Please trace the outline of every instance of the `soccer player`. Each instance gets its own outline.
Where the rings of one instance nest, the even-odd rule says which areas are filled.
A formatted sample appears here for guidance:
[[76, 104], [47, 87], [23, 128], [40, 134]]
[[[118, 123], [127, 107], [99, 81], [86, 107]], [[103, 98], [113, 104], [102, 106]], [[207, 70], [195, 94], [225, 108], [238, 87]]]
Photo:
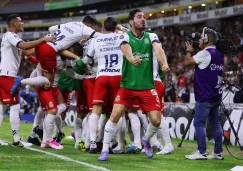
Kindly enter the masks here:
[[39, 60], [45, 77], [47, 77], [50, 82], [53, 82], [56, 65], [56, 59], [57, 53], [59, 53], [64, 56], [72, 57], [75, 59], [79, 58], [78, 57], [65, 49], [70, 48], [73, 43], [78, 42], [84, 38], [88, 37], [89, 38], [96, 37], [100, 35], [101, 35], [101, 33], [97, 33], [91, 28], [87, 26], [86, 25], [85, 20], [82, 22], [71, 22], [59, 25], [59, 27], [57, 31], [52, 34], [56, 36], [57, 36], [56, 42], [50, 43], [44, 43], [39, 46], [38, 45], [35, 49], [37, 59]]
[[106, 112], [111, 112], [111, 111], [115, 97], [119, 89], [120, 85], [121, 75], [122, 61], [123, 61], [122, 57], [122, 53], [120, 49], [120, 41], [119, 34], [114, 33], [117, 26], [117, 22], [115, 18], [109, 17], [104, 21], [105, 34], [97, 38], [92, 39], [88, 49], [87, 56], [91, 60], [92, 58], [96, 58], [98, 62], [98, 68], [97, 75], [94, 88], [93, 105], [92, 113], [89, 118], [88, 123], [89, 123], [90, 137], [90, 148], [89, 153], [97, 153], [96, 137], [96, 133], [98, 129], [98, 123], [99, 117], [102, 112], [104, 105], [111, 110]]
[[8, 30], [3, 36], [1, 46], [1, 51], [2, 55], [0, 67], [0, 125], [2, 122], [3, 116], [5, 111], [8, 103], [10, 106], [10, 122], [13, 134], [13, 146], [21, 147], [28, 146], [32, 145], [21, 140], [19, 134], [20, 120], [19, 115], [20, 107], [18, 103], [18, 94], [16, 94], [12, 97], [10, 94], [11, 89], [14, 83], [15, 78], [17, 75], [19, 69], [21, 58], [22, 50], [25, 50], [33, 48], [45, 42], [55, 41], [55, 37], [52, 36], [43, 38], [33, 41], [26, 42], [21, 39], [17, 34], [18, 32], [23, 31], [23, 22], [18, 14], [12, 14], [7, 17]]
[[[90, 147], [89, 131], [88, 122], [92, 109], [92, 105], [94, 89], [95, 82], [97, 69], [97, 61], [94, 57], [94, 59], [90, 60], [86, 68], [86, 71], [83, 76], [84, 76], [82, 83], [82, 87], [84, 92], [83, 94], [84, 96], [84, 100], [86, 111], [87, 116], [85, 117], [88, 119], [85, 119], [86, 123], [83, 124], [86, 126], [85, 132], [86, 130], [86, 135], [87, 135], [84, 141], [85, 141], [85, 147], [88, 148]], [[103, 30], [103, 26], [100, 22], [96, 21], [92, 21], [91, 18], [89, 22], [87, 19], [86, 24], [88, 21], [91, 25], [91, 28], [95, 29], [96, 32], [100, 32], [100, 34]], [[93, 39], [87, 39], [89, 40], [82, 42], [84, 50], [83, 55], [84, 56], [86, 56], [87, 53], [92, 40]], [[78, 93], [79, 97], [81, 96]]]
[[131, 106], [137, 98], [142, 108], [148, 114], [150, 121], [145, 135], [142, 139], [145, 149], [145, 153], [149, 158], [153, 158], [153, 152], [151, 147], [149, 143], [149, 139], [156, 133], [159, 127], [161, 119], [160, 102], [156, 90], [154, 89], [153, 68], [153, 50], [154, 50], [159, 60], [160, 66], [165, 72], [169, 70], [163, 50], [156, 34], [150, 33], [144, 31], [146, 23], [146, 20], [143, 12], [139, 9], [135, 9], [130, 12], [128, 17], [129, 23], [132, 27], [132, 31], [120, 36], [120, 40], [122, 38], [121, 49], [124, 55], [124, 59], [122, 69], [122, 79], [120, 84], [120, 88], [115, 99], [113, 108], [111, 116], [107, 123], [105, 127], [105, 134], [104, 136], [102, 153], [98, 160], [103, 161], [107, 161], [108, 159], [109, 146], [111, 139], [115, 136], [115, 132], [116, 124], [120, 118], [120, 116], [129, 108], [133, 108]]

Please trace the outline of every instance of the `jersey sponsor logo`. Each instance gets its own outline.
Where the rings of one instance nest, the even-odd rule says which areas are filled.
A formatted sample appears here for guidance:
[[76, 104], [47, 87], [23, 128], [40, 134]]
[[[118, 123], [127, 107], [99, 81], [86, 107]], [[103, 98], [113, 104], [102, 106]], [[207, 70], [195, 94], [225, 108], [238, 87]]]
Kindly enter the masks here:
[[50, 109], [51, 108], [55, 106], [53, 104], [50, 100], [49, 105]]
[[117, 40], [118, 36], [114, 36], [116, 37], [106, 38], [101, 39], [103, 38], [101, 38], [97, 39], [97, 42], [106, 42], [113, 41]]
[[124, 37], [124, 35], [122, 35], [121, 34], [120, 39], [123, 39]]
[[149, 44], [149, 42], [148, 38], [145, 38], [144, 40], [144, 44]]
[[211, 70], [223, 70], [224, 68], [225, 67], [221, 64], [219, 65], [215, 64], [211, 64], [210, 67]]
[[111, 51], [120, 50], [120, 47], [110, 47], [106, 48], [102, 48], [101, 47], [100, 52], [104, 52]]
[[142, 61], [149, 61], [149, 55], [150, 57], [149, 53], [143, 54], [138, 52], [134, 52], [133, 54], [134, 58], [135, 56], [139, 56]]
[[120, 95], [116, 96], [115, 100], [116, 102], [120, 101], [120, 96], [118, 96]]
[[155, 89], [152, 89], [151, 92], [151, 94], [157, 96], [158, 95]]
[[75, 32], [66, 26], [62, 27], [71, 34], [72, 34], [74, 33]]
[[118, 72], [119, 74], [120, 70], [121, 69], [102, 69], [98, 72]]

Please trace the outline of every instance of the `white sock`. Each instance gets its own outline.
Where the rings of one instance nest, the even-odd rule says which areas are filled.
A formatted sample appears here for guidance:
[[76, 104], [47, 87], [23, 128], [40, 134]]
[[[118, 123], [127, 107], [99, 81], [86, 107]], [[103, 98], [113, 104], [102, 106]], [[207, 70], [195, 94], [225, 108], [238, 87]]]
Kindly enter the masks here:
[[30, 137], [34, 138], [37, 137], [36, 133], [33, 131], [36, 126], [40, 127], [38, 128], [43, 130], [43, 125], [44, 113], [41, 107], [38, 107], [37, 112], [35, 116], [33, 125], [31, 135], [30, 133]]
[[162, 145], [162, 130], [160, 126], [157, 132], [157, 139]]
[[151, 147], [155, 146], [159, 147], [160, 145], [160, 143], [157, 139], [157, 134], [154, 134], [150, 139], [149, 141], [151, 146], [153, 146]]
[[76, 118], [75, 125], [74, 130], [75, 128], [75, 136], [76, 142], [80, 142], [82, 137], [82, 119], [78, 118]]
[[88, 119], [87, 115], [83, 120], [82, 125], [82, 139], [84, 142], [86, 138], [87, 128], [88, 124], [87, 126], [87, 117]]
[[62, 120], [61, 118], [61, 132], [65, 133], [64, 132], [65, 120]]
[[8, 106], [4, 104], [0, 104], [0, 128], [1, 126], [4, 115], [4, 113], [7, 107]]
[[144, 139], [148, 141], [149, 139], [150, 141], [150, 139], [157, 131], [159, 127], [157, 127], [153, 126], [150, 122], [147, 128], [147, 130], [145, 134]]
[[66, 104], [64, 103], [62, 104], [57, 105], [57, 111], [55, 119], [56, 134], [57, 135], [58, 133], [62, 133], [62, 122], [61, 113], [63, 113], [66, 109]]
[[28, 78], [21, 80], [21, 85], [44, 85], [49, 83], [49, 81], [46, 77], [42, 76], [38, 76], [33, 78]]
[[116, 128], [116, 124], [112, 122], [109, 120], [108, 120], [106, 125], [105, 128], [104, 138], [103, 142], [103, 146], [102, 151], [109, 151], [109, 148], [111, 140], [115, 137]]
[[132, 145], [133, 147], [134, 143], [134, 136], [131, 128], [131, 124], [130, 126], [128, 121], [127, 123], [128, 131], [130, 139], [130, 145]]
[[101, 115], [99, 121], [99, 126], [98, 135], [96, 141], [97, 142], [102, 142], [103, 141], [104, 133], [104, 129], [107, 122], [107, 118], [106, 120], [103, 115]]
[[168, 124], [164, 117], [163, 118], [162, 116], [160, 125], [160, 129], [162, 132], [162, 137], [165, 143], [165, 145], [171, 145], [171, 139], [169, 133], [169, 129]]
[[62, 121], [61, 115], [55, 115], [55, 121], [54, 119], [55, 127], [56, 131], [55, 129], [56, 133], [56, 137], [58, 133], [62, 133], [62, 129], [61, 125]]
[[131, 128], [133, 133], [134, 139], [134, 145], [141, 148], [141, 143], [140, 130], [141, 124], [139, 119], [136, 113], [129, 113], [128, 116], [131, 122]]
[[87, 126], [86, 131], [85, 144], [85, 148], [89, 148], [90, 146], [90, 131], [89, 126], [88, 122], [89, 124], [90, 114], [87, 115], [86, 128]]
[[44, 130], [42, 131], [44, 131], [43, 138], [43, 142], [48, 142], [52, 140], [52, 135], [54, 127], [54, 125], [55, 115], [49, 114], [47, 114], [44, 120], [43, 125]]
[[98, 125], [99, 115], [98, 115], [94, 113], [92, 113], [89, 118], [88, 122], [89, 126], [90, 137], [90, 141], [96, 141], [96, 134], [98, 129]]
[[19, 114], [20, 110], [20, 106], [21, 105], [17, 104], [10, 107], [10, 122], [13, 134], [14, 141], [16, 142], [20, 140], [19, 132], [20, 124], [20, 118]]
[[138, 117], [139, 118], [142, 125], [145, 130], [147, 130], [148, 123], [148, 119], [145, 113], [144, 115], [141, 110], [139, 110], [137, 111]]
[[125, 145], [124, 141], [125, 139], [126, 124], [125, 116], [121, 117], [122, 119], [122, 124], [120, 129], [119, 129], [117, 134], [118, 138], [118, 146], [120, 149], [124, 149]]

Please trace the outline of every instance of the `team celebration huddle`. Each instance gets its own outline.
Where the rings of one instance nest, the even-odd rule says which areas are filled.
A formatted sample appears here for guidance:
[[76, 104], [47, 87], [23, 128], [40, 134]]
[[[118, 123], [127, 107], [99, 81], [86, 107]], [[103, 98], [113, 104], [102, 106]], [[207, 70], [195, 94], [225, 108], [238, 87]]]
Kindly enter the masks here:
[[[23, 31], [23, 22], [18, 14], [12, 14], [7, 18], [8, 30], [3, 36], [1, 46], [0, 83], [0, 125], [1, 125], [6, 108], [10, 107], [9, 117], [13, 135], [13, 141], [12, 146], [21, 147], [39, 146], [43, 149], [48, 148], [55, 150], [62, 150], [66, 145], [62, 142], [64, 135], [65, 116], [70, 106], [71, 97], [75, 94], [76, 102], [76, 114], [73, 135], [75, 141], [74, 148], [91, 153], [101, 153], [98, 161], [107, 161], [110, 153], [116, 154], [127, 153], [144, 153], [148, 158], [152, 158], [154, 154], [163, 155], [171, 154], [175, 151], [170, 139], [168, 123], [164, 117], [164, 109], [163, 98], [165, 90], [163, 82], [164, 75], [170, 70], [167, 61], [166, 56], [158, 37], [155, 33], [145, 31], [146, 21], [143, 11], [134, 8], [128, 15], [130, 30], [118, 24], [115, 18], [111, 17], [106, 18], [103, 25], [91, 16], [85, 16], [83, 20], [56, 25], [49, 27], [49, 34], [42, 38], [37, 40], [25, 42], [16, 33]], [[19, 90], [25, 88], [20, 95], [27, 103], [30, 99], [29, 94], [34, 87], [41, 105], [36, 113], [32, 129], [27, 141], [23, 141], [20, 136], [20, 119]], [[17, 75], [22, 57], [31, 62], [36, 66], [29, 78], [24, 78], [20, 75]], [[199, 142], [199, 153], [184, 156], [188, 159], [206, 159]], [[201, 63], [196, 56], [188, 65]], [[9, 145], [5, 141], [0, 140], [0, 145]], [[221, 153], [223, 148], [218, 148], [217, 153]], [[128, 141], [130, 146], [125, 148]], [[222, 138], [222, 131], [218, 136]], [[218, 143], [217, 145], [222, 147], [222, 143]]]

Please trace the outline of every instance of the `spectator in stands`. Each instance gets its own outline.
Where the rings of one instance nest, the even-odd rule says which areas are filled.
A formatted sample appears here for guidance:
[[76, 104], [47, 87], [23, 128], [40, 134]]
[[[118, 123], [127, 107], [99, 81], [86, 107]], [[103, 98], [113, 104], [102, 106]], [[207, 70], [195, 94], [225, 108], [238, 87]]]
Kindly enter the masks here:
[[190, 93], [189, 84], [186, 84], [184, 89], [182, 89], [180, 93], [179, 92], [179, 96], [181, 97], [181, 102], [184, 103], [189, 103], [190, 101]]

